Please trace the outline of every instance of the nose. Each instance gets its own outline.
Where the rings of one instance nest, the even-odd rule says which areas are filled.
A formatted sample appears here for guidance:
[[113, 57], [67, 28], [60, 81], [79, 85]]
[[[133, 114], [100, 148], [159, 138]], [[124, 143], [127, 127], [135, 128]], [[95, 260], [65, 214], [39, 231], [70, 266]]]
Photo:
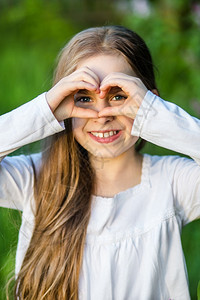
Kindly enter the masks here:
[[[95, 106], [95, 110], [99, 112], [104, 108], [110, 105], [108, 103], [106, 100], [107, 99], [98, 99], [98, 100]], [[113, 120], [114, 118], [114, 116], [108, 116], [104, 117], [101, 117], [94, 119], [94, 121], [100, 123], [100, 124], [104, 124]]]
[[108, 116], [106, 117], [100, 117], [94, 120], [96, 122], [103, 125], [107, 123], [112, 121], [114, 118], [113, 116]]

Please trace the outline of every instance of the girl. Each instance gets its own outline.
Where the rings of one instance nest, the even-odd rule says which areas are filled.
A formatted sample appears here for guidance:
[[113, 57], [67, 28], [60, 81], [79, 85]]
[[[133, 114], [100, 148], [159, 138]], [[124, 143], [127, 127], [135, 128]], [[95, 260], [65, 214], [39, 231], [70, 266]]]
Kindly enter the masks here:
[[[0, 170], [1, 182], [0, 196], [1, 206], [22, 210], [23, 214], [16, 257], [16, 275], [15, 298], [33, 300], [39, 299], [144, 300], [185, 300], [190, 299], [188, 289], [187, 274], [180, 236], [182, 226], [200, 217], [200, 120], [193, 117], [176, 105], [163, 100], [159, 97], [155, 81], [151, 56], [143, 40], [135, 33], [119, 25], [88, 29], [76, 35], [64, 48], [61, 53], [52, 89], [13, 111], [1, 117], [1, 166]], [[17, 148], [45, 137], [49, 137], [42, 154], [13, 157], [5, 156]], [[193, 159], [176, 156], [154, 156], [138, 153], [145, 141], [188, 155]]]

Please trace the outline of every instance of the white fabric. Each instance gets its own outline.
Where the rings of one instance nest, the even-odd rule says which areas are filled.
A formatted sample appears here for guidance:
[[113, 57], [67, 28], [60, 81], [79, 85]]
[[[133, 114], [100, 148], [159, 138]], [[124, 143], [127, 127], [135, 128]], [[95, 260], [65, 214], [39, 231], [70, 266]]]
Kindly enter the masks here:
[[[192, 117], [176, 105], [163, 100], [149, 91], [146, 95], [134, 122], [132, 130], [133, 135], [140, 136], [153, 143], [193, 157], [195, 161], [188, 158], [176, 156], [152, 156], [145, 153], [143, 160], [141, 184], [119, 193], [112, 198], [98, 197], [93, 196], [92, 211], [87, 233], [82, 270], [80, 275], [79, 292], [80, 300], [136, 300], [186, 300], [190, 299], [188, 288], [186, 265], [182, 249], [180, 235], [182, 226], [200, 217], [200, 120]], [[0, 206], [23, 210], [22, 223], [20, 230], [16, 259], [16, 275], [19, 270], [31, 237], [34, 223], [34, 217], [32, 211], [34, 205], [33, 190], [33, 172], [32, 161], [37, 171], [40, 166], [41, 154], [34, 154], [29, 156], [3, 157], [18, 147], [63, 130], [62, 124], [57, 122], [46, 102], [44, 93], [33, 100], [0, 118], [0, 152], [3, 159], [0, 165]]]

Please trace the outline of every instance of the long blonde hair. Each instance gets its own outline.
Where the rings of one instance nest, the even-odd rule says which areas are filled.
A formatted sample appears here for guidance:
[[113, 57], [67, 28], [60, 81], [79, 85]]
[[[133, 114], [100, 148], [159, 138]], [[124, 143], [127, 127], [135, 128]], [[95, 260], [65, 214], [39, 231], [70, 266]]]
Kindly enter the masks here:
[[[91, 211], [91, 196], [93, 192], [95, 175], [90, 164], [87, 151], [76, 142], [73, 135], [71, 119], [67, 119], [65, 123], [66, 130], [49, 138], [43, 152], [41, 169], [39, 175], [35, 177], [35, 224], [33, 234], [15, 285], [15, 299], [35, 300], [78, 299], [78, 285], [83, 256], [86, 234]], [[100, 53], [109, 54], [119, 53], [125, 57], [136, 73], [142, 80], [149, 90], [156, 89], [152, 60], [148, 49], [143, 40], [135, 33], [121, 26], [105, 26], [107, 27], [91, 28], [83, 31], [78, 34], [65, 46], [61, 52], [54, 78], [54, 84], [75, 70], [79, 61]]]

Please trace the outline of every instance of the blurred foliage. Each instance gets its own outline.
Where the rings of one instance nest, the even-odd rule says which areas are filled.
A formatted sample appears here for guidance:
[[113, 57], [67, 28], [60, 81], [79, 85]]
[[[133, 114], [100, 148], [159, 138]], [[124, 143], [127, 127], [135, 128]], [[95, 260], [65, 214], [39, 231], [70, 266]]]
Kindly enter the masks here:
[[[200, 78], [199, 74], [200, 60], [200, 25], [197, 7], [195, 1], [183, 0], [152, 0], [148, 2], [149, 13], [145, 14], [139, 13], [133, 10], [133, 0], [122, 1], [72, 0], [20, 0], [0, 0], [0, 51], [1, 55], [0, 64], [1, 73], [0, 106], [0, 115], [35, 97], [39, 94], [50, 88], [57, 55], [59, 51], [74, 34], [87, 27], [114, 24], [120, 24], [126, 26], [140, 34], [148, 44], [153, 56], [158, 86], [161, 96], [166, 100], [175, 102], [196, 117], [200, 117]], [[21, 217], [17, 211], [1, 209], [0, 214], [1, 239], [0, 244], [0, 294], [0, 299], [5, 299], [5, 285], [9, 275], [14, 269], [14, 260], [17, 241], [17, 236]], [[192, 299], [196, 299], [198, 281], [200, 277], [200, 259], [199, 255], [200, 243], [200, 220], [186, 226], [183, 230], [182, 241], [188, 268], [191, 295]], [[153, 154], [163, 155], [176, 153], [148, 143], [143, 151]], [[39, 144], [26, 146], [15, 153], [25, 153], [38, 150]]]
[[200, 300], [200, 280], [198, 285], [197, 292], [197, 297], [198, 299], [196, 300]]

